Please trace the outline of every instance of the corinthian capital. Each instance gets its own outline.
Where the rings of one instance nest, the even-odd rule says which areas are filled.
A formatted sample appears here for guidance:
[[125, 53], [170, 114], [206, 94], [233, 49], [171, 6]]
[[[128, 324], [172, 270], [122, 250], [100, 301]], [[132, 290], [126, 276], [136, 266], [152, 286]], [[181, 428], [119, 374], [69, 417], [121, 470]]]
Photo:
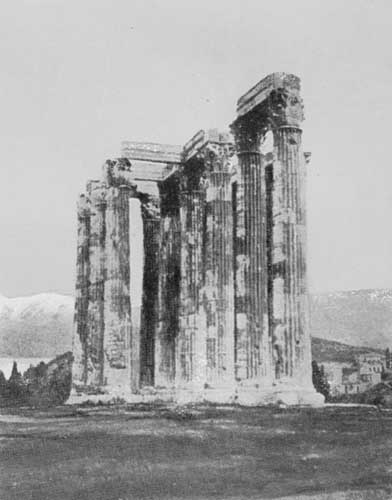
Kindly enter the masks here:
[[107, 186], [117, 187], [121, 186], [125, 186], [134, 187], [134, 184], [132, 180], [132, 173], [131, 165], [130, 161], [126, 158], [119, 158], [115, 160], [107, 160], [103, 166], [103, 180]]
[[202, 151], [203, 157], [205, 164], [206, 170], [209, 172], [219, 171], [224, 172], [230, 172], [232, 163], [232, 158], [234, 154], [234, 145], [231, 143], [211, 143], [207, 143]]
[[272, 128], [278, 128], [282, 126], [290, 126], [299, 128], [304, 118], [304, 109], [303, 102], [298, 89], [294, 88], [279, 88], [272, 91], [268, 100], [268, 119]]
[[265, 132], [265, 127], [258, 114], [254, 113], [248, 113], [248, 114], [238, 117], [231, 126], [232, 131], [234, 135], [236, 147], [238, 153], [245, 152], [259, 152], [261, 140]]
[[97, 180], [92, 180], [87, 182], [87, 192], [91, 201], [91, 204], [95, 206], [104, 206], [106, 203], [106, 196], [107, 188], [105, 184], [101, 181]]
[[259, 139], [258, 132], [264, 133], [266, 129], [274, 129], [284, 126], [299, 127], [304, 118], [303, 103], [300, 94], [300, 79], [295, 75], [283, 73], [273, 73], [259, 82], [247, 92], [238, 100], [237, 107], [237, 119], [233, 125], [236, 135], [237, 144], [242, 148], [250, 147]]
[[216, 128], [209, 130], [200, 130], [184, 147], [183, 156], [185, 165], [193, 165], [193, 170], [196, 170], [195, 166], [200, 164], [200, 175], [204, 175], [214, 171], [225, 172], [231, 171], [231, 160], [234, 154], [234, 146], [230, 134], [218, 131]]

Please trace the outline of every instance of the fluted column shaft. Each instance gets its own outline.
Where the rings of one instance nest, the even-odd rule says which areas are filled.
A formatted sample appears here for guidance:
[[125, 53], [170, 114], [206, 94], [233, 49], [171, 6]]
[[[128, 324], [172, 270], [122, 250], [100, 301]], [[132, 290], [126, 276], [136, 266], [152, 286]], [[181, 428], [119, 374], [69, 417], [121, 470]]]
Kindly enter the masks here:
[[276, 377], [294, 377], [309, 383], [310, 373], [310, 339], [307, 327], [307, 294], [306, 271], [306, 221], [305, 168], [301, 145], [301, 129], [293, 126], [282, 126], [274, 130], [274, 153], [275, 159], [273, 167], [273, 234], [272, 238], [273, 294], [272, 308], [273, 312], [273, 352]]
[[238, 154], [239, 173], [235, 191], [236, 195], [235, 208], [235, 298], [236, 322], [236, 379], [243, 380], [270, 376], [267, 295], [266, 209], [265, 198], [265, 177], [259, 149], [260, 139], [258, 127], [246, 122], [237, 124], [236, 135]]
[[140, 342], [140, 369], [141, 385], [146, 385], [150, 386], [154, 384], [154, 353], [155, 331], [158, 314], [157, 310], [158, 304], [158, 277], [160, 253], [160, 221], [158, 207], [151, 208], [142, 203], [142, 211], [144, 242], [144, 255], [143, 288]]
[[127, 391], [130, 387], [136, 390], [135, 381], [131, 380], [131, 355], [130, 351], [131, 339], [131, 312], [130, 289], [130, 252], [129, 229], [129, 205], [130, 189], [126, 186], [107, 188], [106, 233], [106, 272], [105, 295], [105, 325], [104, 348], [105, 357], [104, 368], [104, 383], [113, 390], [122, 390]]
[[196, 390], [204, 386], [206, 373], [206, 331], [205, 316], [200, 307], [200, 291], [202, 286], [203, 274], [203, 228], [204, 212], [205, 190], [195, 187], [180, 194], [181, 251], [180, 321], [176, 352], [176, 386], [180, 388]]
[[176, 360], [175, 356], [176, 348], [176, 342], [179, 326], [180, 273], [181, 235], [178, 192], [178, 180], [173, 180], [160, 186], [161, 201], [160, 232], [160, 247], [158, 263], [159, 268], [158, 313], [155, 341], [155, 359], [154, 378], [155, 386], [161, 388], [170, 388], [174, 385]]
[[77, 211], [77, 250], [76, 273], [75, 302], [74, 330], [73, 335], [73, 354], [74, 358], [72, 379], [75, 386], [80, 385], [85, 385], [87, 381], [87, 339], [88, 329], [87, 320], [89, 296], [89, 250], [90, 228], [90, 213], [89, 202], [85, 195], [81, 195], [78, 202]]
[[202, 299], [206, 314], [207, 338], [207, 383], [214, 387], [222, 384], [227, 386], [234, 383], [234, 299], [233, 270], [233, 225], [231, 179], [232, 173], [225, 170], [228, 158], [222, 155], [213, 167], [214, 170], [207, 174], [206, 203], [205, 251], [205, 280]]
[[87, 385], [94, 386], [98, 386], [102, 385], [103, 379], [103, 362], [104, 316], [104, 292], [105, 270], [105, 241], [106, 191], [104, 186], [97, 183], [91, 187], [90, 195], [91, 203], [90, 234], [89, 257], [90, 266], [89, 281], [90, 279], [87, 322], [86, 357], [87, 376], [86, 381]]

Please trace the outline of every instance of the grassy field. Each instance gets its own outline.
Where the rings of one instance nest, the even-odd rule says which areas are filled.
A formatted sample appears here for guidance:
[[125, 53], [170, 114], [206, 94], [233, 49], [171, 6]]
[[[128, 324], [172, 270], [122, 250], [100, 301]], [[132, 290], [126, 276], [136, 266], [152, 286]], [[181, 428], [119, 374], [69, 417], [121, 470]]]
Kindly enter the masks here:
[[55, 500], [80, 499], [85, 500], [186, 499], [300, 498], [341, 499], [387, 499], [392, 498], [392, 412], [366, 408], [284, 409], [202, 408], [182, 410], [159, 408], [87, 408], [62, 407], [51, 410], [3, 410], [0, 419], [0, 500]]

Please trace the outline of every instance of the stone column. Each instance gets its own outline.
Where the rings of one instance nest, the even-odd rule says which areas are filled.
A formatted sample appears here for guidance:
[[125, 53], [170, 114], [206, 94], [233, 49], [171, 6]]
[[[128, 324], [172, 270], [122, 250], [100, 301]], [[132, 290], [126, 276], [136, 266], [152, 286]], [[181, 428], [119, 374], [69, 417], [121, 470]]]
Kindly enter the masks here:
[[86, 378], [86, 385], [93, 387], [100, 387], [103, 382], [103, 366], [104, 362], [103, 355], [104, 323], [104, 290], [105, 268], [105, 226], [106, 204], [106, 188], [104, 184], [99, 181], [90, 181], [87, 188], [91, 202], [90, 231], [89, 259], [90, 265], [90, 276], [89, 297], [87, 317], [86, 360], [87, 375]]
[[[271, 377], [269, 360], [270, 342], [268, 331], [267, 287], [266, 215], [264, 166], [261, 159], [260, 144], [263, 131], [255, 117], [251, 114], [238, 118], [232, 126], [236, 141], [238, 160], [238, 172], [235, 190], [236, 195], [235, 206], [235, 277], [236, 343], [236, 377], [242, 387], [247, 387], [251, 393], [261, 385], [264, 389]], [[248, 402], [245, 395], [240, 397], [240, 401]]]
[[204, 388], [206, 373], [206, 320], [200, 308], [199, 299], [203, 276], [203, 244], [202, 240], [204, 217], [205, 189], [197, 165], [188, 164], [184, 168], [180, 197], [181, 251], [181, 275], [180, 298], [179, 331], [176, 348], [176, 381], [177, 399], [182, 402], [192, 401], [201, 396]]
[[159, 201], [146, 195], [142, 197], [141, 204], [143, 224], [144, 242], [143, 296], [142, 301], [141, 327], [140, 336], [140, 374], [142, 386], [150, 386], [154, 385], [154, 358], [155, 330], [157, 325], [158, 290], [160, 250], [160, 226]]
[[129, 185], [120, 185], [107, 188], [106, 235], [106, 267], [105, 300], [104, 373], [104, 381], [107, 391], [111, 393], [121, 393], [136, 389], [135, 384], [131, 379], [131, 313], [130, 290], [130, 253], [129, 230], [129, 199], [132, 193]]
[[288, 379], [301, 387], [311, 386], [310, 336], [308, 329], [307, 285], [306, 274], [306, 203], [305, 180], [305, 164], [301, 146], [301, 128], [285, 123], [274, 128], [273, 203], [272, 269], [273, 273], [272, 279], [273, 357], [276, 378], [284, 382]]
[[213, 385], [233, 385], [234, 381], [234, 294], [233, 271], [233, 243], [232, 220], [231, 173], [224, 170], [225, 164], [217, 165], [222, 170], [213, 170], [208, 176], [208, 183], [206, 197], [206, 260], [204, 298], [207, 316], [207, 383]]
[[175, 381], [175, 351], [179, 327], [180, 269], [181, 242], [179, 208], [179, 184], [177, 176], [173, 176], [160, 184], [160, 246], [159, 257], [158, 312], [155, 342], [155, 369], [154, 374], [156, 389], [172, 389]]
[[90, 203], [85, 194], [80, 195], [77, 207], [77, 253], [76, 272], [75, 307], [73, 343], [73, 356], [72, 379], [74, 388], [85, 386], [87, 381], [87, 337], [88, 331], [87, 318], [89, 294], [89, 250], [90, 228]]

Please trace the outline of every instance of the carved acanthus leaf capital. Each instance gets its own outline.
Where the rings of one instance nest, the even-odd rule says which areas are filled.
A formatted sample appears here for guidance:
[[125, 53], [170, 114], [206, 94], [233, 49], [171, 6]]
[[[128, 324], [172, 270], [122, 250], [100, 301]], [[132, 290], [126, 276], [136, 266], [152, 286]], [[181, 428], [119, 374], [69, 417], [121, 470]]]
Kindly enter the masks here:
[[278, 128], [282, 126], [290, 126], [299, 128], [304, 118], [304, 109], [303, 102], [298, 89], [293, 88], [289, 89], [281, 88], [282, 89], [273, 90], [268, 99], [268, 119], [272, 129]]
[[87, 191], [92, 205], [97, 206], [102, 206], [106, 204], [106, 198], [107, 188], [105, 184], [101, 181], [94, 181], [96, 180], [87, 182]]
[[141, 204], [141, 209], [143, 218], [151, 219], [155, 219], [155, 220], [160, 218], [160, 201], [159, 197], [155, 196], [149, 195], [144, 194], [139, 196]]
[[103, 180], [106, 184], [108, 186], [118, 187], [123, 186], [128, 186], [134, 188], [135, 186], [133, 181], [131, 171], [132, 173], [131, 165], [130, 161], [126, 158], [119, 158], [115, 160], [107, 160], [103, 166]]
[[256, 112], [249, 112], [248, 114], [238, 117], [232, 125], [231, 128], [235, 138], [236, 149], [238, 153], [245, 152], [259, 152], [261, 140], [265, 133], [265, 126]]
[[204, 162], [207, 173], [212, 172], [231, 172], [232, 158], [234, 156], [235, 150], [233, 143], [211, 143], [206, 144], [202, 151], [203, 157]]

